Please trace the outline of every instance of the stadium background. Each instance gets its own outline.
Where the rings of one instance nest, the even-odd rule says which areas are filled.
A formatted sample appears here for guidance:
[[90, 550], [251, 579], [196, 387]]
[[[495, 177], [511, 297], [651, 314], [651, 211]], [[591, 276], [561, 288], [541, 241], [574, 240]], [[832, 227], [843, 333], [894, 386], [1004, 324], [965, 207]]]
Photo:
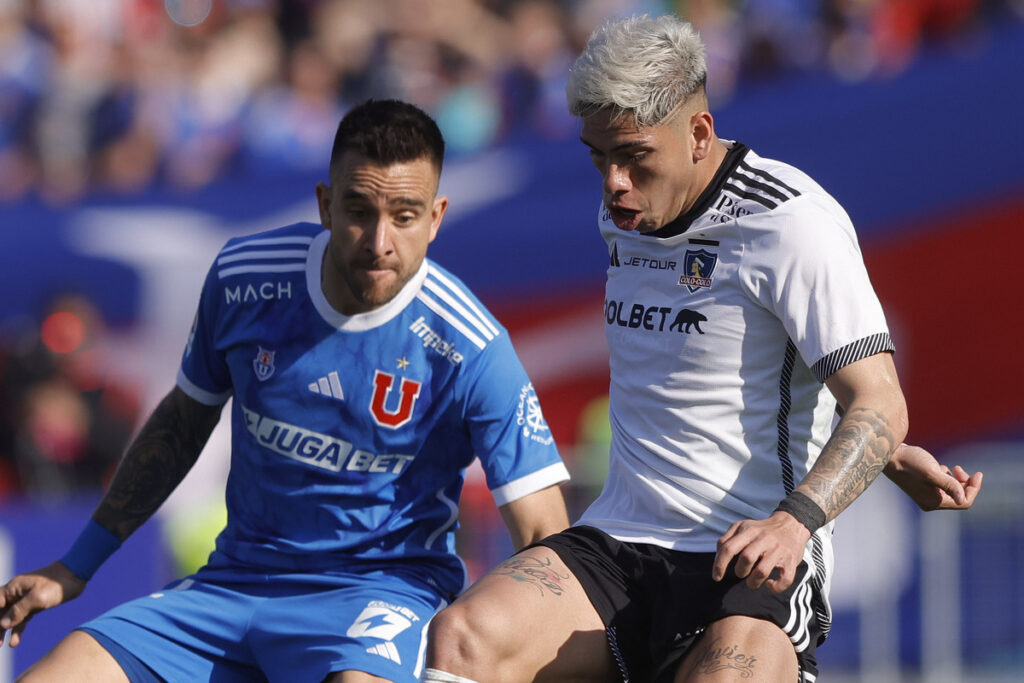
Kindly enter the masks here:
[[[840, 200], [858, 227], [864, 253], [898, 345], [897, 362], [911, 411], [911, 437], [946, 462], [986, 471], [985, 491], [972, 513], [920, 515], [887, 481], [876, 486], [838, 521], [834, 635], [821, 651], [824, 680], [906, 681], [1017, 680], [1024, 670], [1024, 505], [1018, 492], [1024, 481], [1024, 367], [1019, 255], [1024, 249], [1024, 4], [1018, 0], [695, 0], [674, 2], [611, 0], [308, 0], [302, 1], [0, 0], [0, 387], [0, 578], [50, 562], [80, 530], [125, 440], [171, 385], [203, 275], [219, 245], [233, 235], [316, 217], [312, 187], [322, 178], [337, 117], [366, 95], [407, 97], [438, 117], [450, 145], [443, 187], [453, 206], [430, 255], [462, 277], [505, 323], [537, 387], [546, 417], [576, 477], [569, 497], [576, 512], [594, 496], [602, 476], [608, 427], [603, 402], [608, 382], [601, 310], [607, 253], [593, 225], [599, 199], [596, 177], [563, 104], [564, 69], [592, 27], [605, 18], [638, 11], [679, 11], [696, 22], [709, 45], [710, 90], [719, 133], [804, 169]], [[0, 683], [13, 677], [75, 624], [110, 605], [153, 590], [204, 555], [221, 520], [226, 435], [220, 428], [199, 464], [161, 512], [102, 569], [83, 598], [34, 620], [20, 649], [0, 651]], [[475, 576], [510, 550], [488, 492], [471, 470], [460, 544]]]

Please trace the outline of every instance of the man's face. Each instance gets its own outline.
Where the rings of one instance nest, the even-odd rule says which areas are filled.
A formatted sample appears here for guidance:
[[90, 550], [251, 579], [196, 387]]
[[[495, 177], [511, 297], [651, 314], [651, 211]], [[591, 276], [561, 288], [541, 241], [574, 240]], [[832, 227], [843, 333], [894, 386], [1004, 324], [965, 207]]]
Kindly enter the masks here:
[[439, 177], [435, 166], [427, 158], [384, 166], [350, 150], [343, 156], [339, 165], [332, 171], [331, 187], [321, 183], [316, 188], [322, 224], [331, 234], [324, 262], [323, 289], [329, 301], [345, 315], [367, 312], [389, 303], [417, 271], [426, 255], [428, 244], [435, 238], [447, 205], [447, 197], [435, 197]]
[[616, 226], [623, 230], [647, 232], [659, 229], [676, 218], [695, 201], [701, 189], [698, 185], [693, 153], [692, 137], [689, 133], [689, 118], [684, 112], [663, 124], [641, 128], [637, 127], [632, 117], [626, 116], [612, 124], [610, 113], [602, 112], [583, 119], [581, 141], [589, 147], [592, 161], [602, 176], [602, 199]]

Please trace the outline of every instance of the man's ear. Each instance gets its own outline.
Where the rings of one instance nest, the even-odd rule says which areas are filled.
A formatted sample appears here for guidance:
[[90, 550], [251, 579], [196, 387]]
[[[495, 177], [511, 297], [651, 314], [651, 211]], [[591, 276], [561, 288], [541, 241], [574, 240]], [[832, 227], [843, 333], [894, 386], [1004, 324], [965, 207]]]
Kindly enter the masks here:
[[315, 190], [321, 224], [324, 228], [329, 230], [331, 226], [330, 210], [331, 208], [331, 187], [323, 182], [319, 182], [316, 186]]
[[694, 113], [690, 119], [690, 128], [693, 141], [693, 156], [694, 162], [702, 160], [710, 154], [715, 138], [714, 125], [713, 118], [710, 112], [705, 110]]
[[432, 222], [430, 236], [430, 241], [433, 241], [437, 234], [449, 204], [449, 200], [447, 196], [440, 196], [435, 198], [432, 207]]

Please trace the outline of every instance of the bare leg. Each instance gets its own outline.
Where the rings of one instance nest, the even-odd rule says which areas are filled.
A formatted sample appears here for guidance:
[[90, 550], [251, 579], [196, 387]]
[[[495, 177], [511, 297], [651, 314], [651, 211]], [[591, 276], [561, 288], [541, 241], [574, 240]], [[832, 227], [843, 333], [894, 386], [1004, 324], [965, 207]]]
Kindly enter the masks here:
[[84, 632], [76, 630], [72, 632], [17, 679], [17, 683], [48, 683], [54, 681], [75, 681], [79, 683], [129, 683], [129, 679], [112, 655], [91, 636]]
[[799, 669], [793, 644], [781, 628], [769, 621], [743, 616], [732, 616], [713, 623], [685, 657], [675, 677], [675, 683], [718, 683], [744, 681], [757, 681], [791, 683], [798, 680]]
[[617, 680], [617, 669], [611, 655], [602, 621], [579, 583], [555, 552], [545, 547], [534, 547], [517, 554], [476, 583], [450, 606], [433, 618], [428, 638], [427, 667], [472, 680], [490, 683], [551, 682], [562, 683], [608, 681]]

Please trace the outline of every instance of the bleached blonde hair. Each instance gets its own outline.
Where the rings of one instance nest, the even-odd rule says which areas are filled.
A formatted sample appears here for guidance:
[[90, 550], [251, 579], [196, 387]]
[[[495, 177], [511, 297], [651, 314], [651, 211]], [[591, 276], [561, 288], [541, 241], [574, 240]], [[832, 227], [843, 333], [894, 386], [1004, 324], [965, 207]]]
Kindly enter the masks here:
[[585, 48], [570, 68], [566, 90], [569, 109], [574, 116], [583, 118], [602, 111], [611, 111], [613, 121], [632, 114], [637, 125], [643, 127], [663, 123], [685, 102], [704, 87], [706, 80], [706, 63], [705, 48], [697, 32], [691, 24], [671, 15], [652, 18], [647, 14], [608, 22], [592, 33]]

